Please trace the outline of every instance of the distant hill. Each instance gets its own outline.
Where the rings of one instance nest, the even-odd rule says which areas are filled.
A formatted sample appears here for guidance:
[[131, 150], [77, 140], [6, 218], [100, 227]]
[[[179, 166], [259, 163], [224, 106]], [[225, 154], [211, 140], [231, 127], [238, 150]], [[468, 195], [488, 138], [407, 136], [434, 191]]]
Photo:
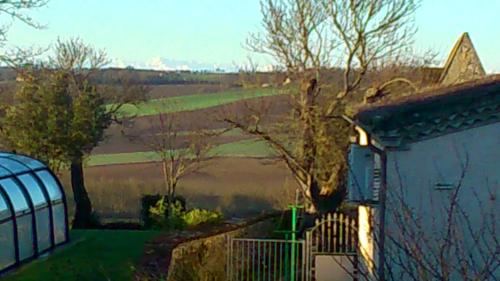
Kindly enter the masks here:
[[[130, 82], [151, 85], [193, 85], [197, 84], [214, 85], [223, 85], [227, 88], [254, 86], [260, 86], [264, 84], [277, 85], [281, 84], [287, 77], [284, 72], [262, 72], [252, 73], [248, 72], [230, 73], [199, 72], [183, 71], [164, 71], [148, 70], [128, 68], [105, 68], [96, 73], [92, 78], [96, 83], [103, 84], [118, 84], [125, 76]], [[386, 76], [402, 76], [407, 78], [422, 81], [422, 79], [431, 81], [424, 82], [434, 82], [439, 76], [442, 70], [441, 68], [426, 68], [411, 69], [407, 68], [389, 72]], [[342, 69], [336, 68], [331, 69], [323, 69], [321, 74], [323, 78], [328, 84], [342, 84], [343, 74]], [[0, 67], [0, 82], [13, 81], [16, 79], [16, 73], [11, 67]], [[371, 84], [376, 76], [380, 80], [380, 72], [372, 76], [369, 72], [364, 83]]]
[[[250, 73], [227, 73], [179, 71], [161, 71], [126, 68], [105, 68], [96, 73], [92, 78], [96, 82], [100, 84], [112, 84], [119, 83], [123, 77], [127, 77], [131, 82], [152, 85], [175, 85], [198, 84], [223, 84], [229, 86], [243, 86], [244, 82], [253, 83], [278, 83], [283, 81], [285, 77], [285, 73], [269, 73], [261, 72], [249, 74]], [[16, 78], [16, 73], [11, 67], [0, 67], [0, 82], [9, 81], [14, 81]]]

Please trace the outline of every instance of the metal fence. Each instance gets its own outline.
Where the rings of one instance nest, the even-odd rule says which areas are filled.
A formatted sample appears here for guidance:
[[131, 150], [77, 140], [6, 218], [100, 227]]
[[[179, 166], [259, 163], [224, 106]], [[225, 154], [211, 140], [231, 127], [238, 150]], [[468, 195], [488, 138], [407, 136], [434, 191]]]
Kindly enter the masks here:
[[320, 218], [315, 220], [315, 226], [310, 229], [306, 232], [306, 239], [308, 248], [312, 254], [335, 255], [356, 255], [358, 246], [358, 241], [357, 220], [341, 213], [329, 213]]
[[347, 267], [337, 264], [333, 265], [337, 270], [345, 272], [345, 275], [350, 276], [355, 280], [358, 272], [358, 239], [357, 220], [341, 213], [329, 213], [315, 220], [315, 226], [309, 229], [306, 233], [306, 246], [307, 252], [304, 254], [308, 257], [306, 260], [306, 281], [316, 280], [316, 274], [326, 269], [316, 266], [316, 256], [332, 256], [343, 257], [348, 260], [351, 266]]
[[265, 239], [244, 239], [230, 238], [228, 245], [228, 260], [227, 281], [305, 281], [306, 271], [305, 241], [300, 241]]
[[229, 238], [228, 244], [227, 267], [227, 281], [307, 281], [316, 280], [316, 274], [320, 269], [315, 265], [316, 256], [344, 256], [352, 262], [353, 271], [348, 273], [355, 279], [357, 272], [358, 233], [357, 228], [357, 220], [341, 213], [332, 213], [317, 219], [314, 226], [306, 231], [304, 240], [255, 239]]

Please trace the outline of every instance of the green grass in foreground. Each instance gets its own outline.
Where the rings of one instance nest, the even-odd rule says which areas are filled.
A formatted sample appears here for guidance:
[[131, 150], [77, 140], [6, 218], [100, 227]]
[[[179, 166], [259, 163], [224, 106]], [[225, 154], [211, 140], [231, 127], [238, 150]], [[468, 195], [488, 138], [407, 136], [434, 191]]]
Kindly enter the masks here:
[[[223, 157], [265, 157], [272, 156], [273, 152], [271, 148], [269, 148], [265, 142], [252, 139], [250, 140], [244, 140], [220, 145], [216, 147], [211, 151], [212, 155]], [[153, 151], [148, 151], [146, 152], [120, 153], [112, 154], [103, 154], [91, 155], [88, 160], [87, 165], [90, 166], [135, 163], [159, 161], [160, 159], [159, 155]]]
[[190, 111], [222, 105], [238, 101], [260, 97], [271, 96], [280, 94], [283, 92], [276, 89], [267, 89], [239, 90], [235, 90], [216, 93], [200, 94], [187, 95], [167, 98], [149, 100], [139, 104], [138, 105], [126, 104], [121, 107], [118, 114], [120, 117], [141, 116], [153, 115], [160, 113], [168, 113], [186, 111]]
[[126, 280], [131, 280], [134, 266], [140, 258], [143, 250], [144, 244], [160, 233], [155, 231], [98, 230], [73, 230], [70, 235], [72, 240], [69, 245], [64, 246], [46, 258], [39, 259], [25, 265], [16, 271], [9, 274], [1, 279], [4, 281], [75, 281], [90, 280], [94, 281], [107, 280], [117, 281]]

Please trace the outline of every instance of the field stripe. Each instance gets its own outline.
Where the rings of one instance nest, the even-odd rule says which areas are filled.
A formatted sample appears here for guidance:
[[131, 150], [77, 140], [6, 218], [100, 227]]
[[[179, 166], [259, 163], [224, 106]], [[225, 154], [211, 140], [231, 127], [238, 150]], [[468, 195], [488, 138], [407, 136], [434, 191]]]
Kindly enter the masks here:
[[[211, 152], [212, 156], [229, 157], [269, 157], [274, 155], [272, 149], [268, 147], [265, 142], [253, 139], [248, 140], [244, 140], [230, 143], [222, 144], [214, 148]], [[98, 154], [90, 156], [86, 163], [87, 166], [111, 165], [116, 164], [127, 164], [149, 162], [155, 162], [161, 159], [157, 153], [153, 151], [147, 151], [145, 152], [119, 153], [111, 154]]]
[[262, 97], [273, 96], [286, 93], [286, 91], [270, 88], [265, 89], [241, 90], [201, 94], [186, 95], [159, 99], [153, 99], [136, 105], [130, 104], [126, 104], [122, 106], [118, 113], [119, 117], [130, 117], [134, 116], [138, 117], [143, 116], [154, 115], [160, 113], [169, 113], [186, 111], [190, 111], [213, 107], [231, 103], [239, 101]]

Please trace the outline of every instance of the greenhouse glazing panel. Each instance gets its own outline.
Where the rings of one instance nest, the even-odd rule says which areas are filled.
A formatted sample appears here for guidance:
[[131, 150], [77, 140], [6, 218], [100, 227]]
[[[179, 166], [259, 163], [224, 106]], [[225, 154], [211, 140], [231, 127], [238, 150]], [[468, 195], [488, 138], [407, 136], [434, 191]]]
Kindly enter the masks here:
[[24, 195], [21, 191], [19, 186], [11, 179], [7, 178], [3, 180], [0, 180], [0, 184], [9, 197], [12, 202], [14, 209], [16, 213], [22, 211], [29, 209], [29, 206]]
[[38, 248], [39, 252], [41, 252], [51, 247], [51, 238], [49, 214], [49, 208], [47, 207], [45, 208], [39, 209], [35, 211], [36, 219], [37, 234], [38, 244]]
[[2, 177], [7, 176], [12, 174], [11, 172], [6, 169], [2, 167], [0, 167], [0, 177]]
[[37, 169], [46, 167], [43, 163], [39, 161], [22, 155], [12, 154], [8, 157], [10, 158], [20, 162], [27, 166], [31, 169]]
[[54, 226], [55, 244], [59, 244], [65, 242], [66, 240], [66, 225], [65, 212], [64, 205], [61, 203], [58, 204], [53, 206], [54, 222]]
[[31, 170], [29, 168], [11, 159], [3, 157], [1, 157], [1, 165], [8, 170], [14, 173], [19, 173]]
[[0, 270], [5, 268], [14, 264], [16, 260], [15, 255], [15, 247], [14, 234], [13, 221], [7, 221], [0, 224]]
[[44, 170], [45, 171], [40, 171], [35, 173], [39, 176], [46, 187], [49, 194], [49, 196], [51, 200], [55, 200], [62, 199], [62, 193], [59, 186], [56, 181], [53, 177], [49, 172]]
[[41, 189], [41, 188], [37, 182], [33, 177], [33, 176], [29, 174], [26, 174], [19, 176], [19, 180], [23, 183], [26, 188], [31, 199], [35, 207], [43, 205], [47, 203], [47, 202]]
[[6, 202], [1, 193], [0, 194], [0, 222], [5, 219], [11, 216], [11, 214]]
[[18, 243], [19, 250], [20, 260], [23, 260], [33, 256], [34, 255], [33, 234], [32, 223], [32, 219], [31, 215], [26, 215], [17, 218], [17, 223]]

